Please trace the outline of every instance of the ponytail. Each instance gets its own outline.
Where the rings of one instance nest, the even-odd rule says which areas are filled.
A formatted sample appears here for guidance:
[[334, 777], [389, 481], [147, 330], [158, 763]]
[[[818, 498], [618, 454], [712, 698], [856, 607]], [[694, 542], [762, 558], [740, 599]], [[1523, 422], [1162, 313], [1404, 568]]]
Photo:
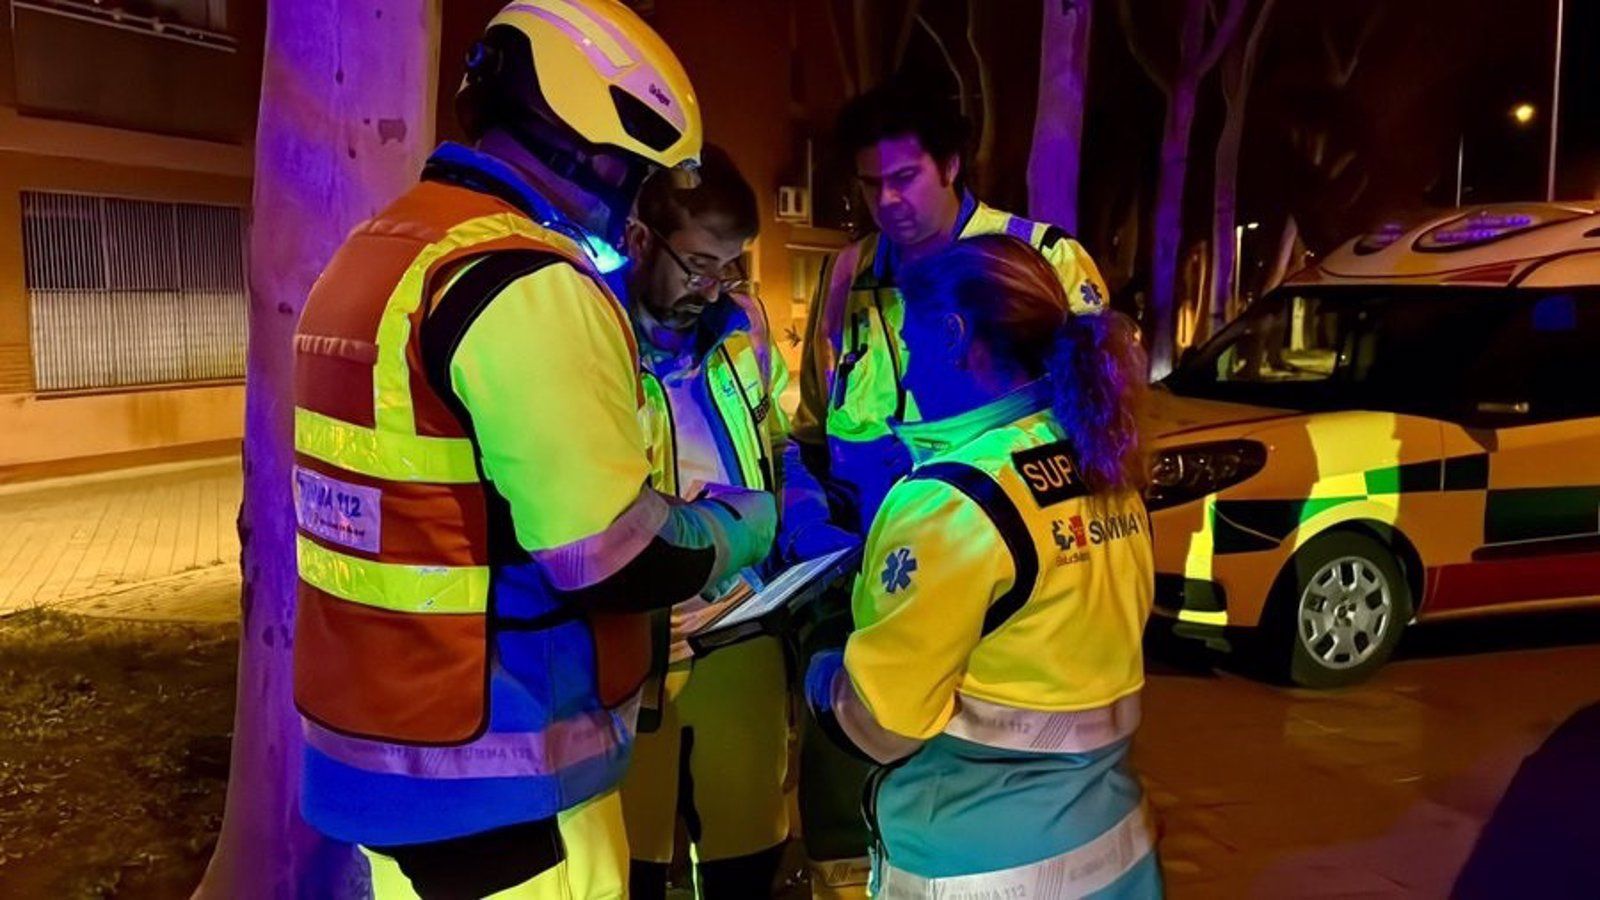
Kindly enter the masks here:
[[907, 268], [899, 283], [909, 309], [944, 310], [960, 313], [972, 326], [976, 337], [1032, 377], [1049, 376], [1053, 391], [1053, 410], [1075, 453], [1080, 476], [1092, 492], [1143, 488], [1146, 477], [1137, 424], [1145, 387], [1145, 359], [1129, 318], [1113, 311], [1074, 315], [1057, 271], [1028, 243], [1005, 234], [967, 238]]
[[1056, 333], [1046, 364], [1054, 395], [1053, 411], [1076, 452], [1080, 475], [1092, 492], [1143, 488], [1146, 474], [1138, 428], [1138, 414], [1144, 393], [1142, 350], [1125, 315], [1109, 310], [1097, 314], [1075, 315], [1067, 312]]

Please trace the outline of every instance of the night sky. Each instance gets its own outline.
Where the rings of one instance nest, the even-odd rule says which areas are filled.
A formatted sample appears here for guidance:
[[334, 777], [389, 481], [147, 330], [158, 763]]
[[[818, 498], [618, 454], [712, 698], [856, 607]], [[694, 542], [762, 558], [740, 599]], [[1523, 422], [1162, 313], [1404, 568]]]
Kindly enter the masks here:
[[[1261, 221], [1245, 259], [1259, 263], [1272, 254], [1286, 215], [1293, 213], [1310, 248], [1324, 252], [1353, 235], [1387, 221], [1410, 221], [1454, 203], [1458, 140], [1465, 134], [1465, 203], [1544, 198], [1556, 0], [1509, 4], [1494, 0], [1349, 0], [1345, 2], [1279, 0], [1265, 39], [1250, 100], [1241, 171], [1241, 221]], [[1163, 106], [1162, 98], [1128, 53], [1113, 2], [1098, 3], [1084, 174], [1084, 236], [1098, 255], [1107, 255], [1121, 211], [1136, 195], [1147, 208], [1154, 188]], [[1593, 60], [1600, 57], [1600, 3], [1568, 0], [1557, 195], [1565, 199], [1600, 198], [1600, 80], [1593, 77]], [[1193, 137], [1187, 206], [1191, 241], [1205, 235], [1211, 206], [1212, 153], [1223, 107], [1214, 72], [1204, 89]], [[1335, 46], [1348, 53], [1369, 17], [1378, 16], [1350, 81], [1342, 89], [1329, 84], [1321, 34], [1330, 33]], [[1138, 0], [1143, 38], [1154, 53], [1169, 49], [1177, 4], [1171, 0]], [[1533, 104], [1538, 113], [1526, 127], [1517, 126], [1509, 112], [1519, 101]], [[1321, 145], [1320, 166], [1305, 148]], [[1335, 175], [1334, 162], [1351, 158]]]

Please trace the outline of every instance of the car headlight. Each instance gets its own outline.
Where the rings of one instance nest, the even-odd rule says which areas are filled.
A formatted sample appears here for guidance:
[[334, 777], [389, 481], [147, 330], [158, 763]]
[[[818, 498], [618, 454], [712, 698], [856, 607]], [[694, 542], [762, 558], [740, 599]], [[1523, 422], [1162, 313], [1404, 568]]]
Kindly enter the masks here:
[[1146, 492], [1147, 506], [1152, 510], [1177, 505], [1210, 494], [1243, 481], [1260, 471], [1266, 462], [1266, 447], [1257, 441], [1233, 440], [1161, 449], [1157, 451], [1152, 462], [1150, 484]]

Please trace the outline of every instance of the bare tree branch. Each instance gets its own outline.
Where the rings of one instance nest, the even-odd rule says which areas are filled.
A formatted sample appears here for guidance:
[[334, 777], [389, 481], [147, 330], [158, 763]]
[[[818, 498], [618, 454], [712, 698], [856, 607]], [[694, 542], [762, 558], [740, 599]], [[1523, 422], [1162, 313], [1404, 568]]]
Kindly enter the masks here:
[[1197, 77], [1201, 77], [1215, 67], [1222, 55], [1232, 43], [1237, 32], [1249, 0], [1227, 0], [1228, 5], [1212, 36], [1209, 44], [1196, 63], [1195, 70]]
[[903, 64], [917, 20], [921, 10], [923, 0], [908, 0], [906, 8], [899, 27], [892, 57], [892, 63], [893, 71], [898, 71]]
[[1371, 180], [1370, 172], [1362, 172], [1358, 183], [1352, 190], [1347, 206], [1353, 206], [1367, 190], [1370, 186]]
[[977, 16], [979, 0], [967, 0], [967, 40], [977, 68], [979, 81], [979, 102], [981, 114], [980, 137], [974, 160], [978, 184], [982, 188], [987, 188], [988, 164], [992, 158], [996, 131], [994, 111], [995, 101], [992, 82], [987, 62], [981, 51], [977, 37]]
[[968, 101], [964, 78], [958, 65], [941, 37], [924, 16], [919, 14], [916, 18], [917, 23], [927, 32], [944, 59], [956, 82], [960, 108], [963, 115], [968, 114]]
[[876, 60], [874, 56], [875, 43], [872, 39], [872, 23], [869, 9], [873, 0], [853, 0], [853, 20], [859, 83], [864, 91], [877, 84]]
[[1364, 18], [1362, 25], [1348, 54], [1341, 52], [1337, 45], [1331, 26], [1325, 23], [1319, 31], [1325, 58], [1327, 79], [1331, 86], [1338, 88], [1346, 88], [1352, 79], [1359, 64], [1362, 51], [1374, 33], [1383, 15], [1382, 7], [1375, 7], [1371, 13]]
[[1329, 169], [1328, 175], [1330, 180], [1340, 177], [1345, 171], [1354, 161], [1356, 157], [1356, 150], [1348, 150], [1334, 161]]
[[858, 93], [853, 67], [850, 63], [838, 17], [833, 0], [822, 0], [822, 5], [834, 47], [836, 59], [844, 85], [846, 95], [852, 97]]
[[1230, 108], [1243, 97], [1243, 92], [1248, 92], [1259, 55], [1259, 43], [1263, 39], [1276, 0], [1263, 0], [1260, 8], [1240, 52], [1232, 55], [1224, 63], [1223, 77], [1225, 102]]
[[1165, 94], [1171, 95], [1171, 80], [1145, 51], [1141, 44], [1134, 24], [1132, 12], [1132, 0], [1117, 0], [1118, 20], [1124, 34], [1127, 46], [1131, 54], [1154, 84]]

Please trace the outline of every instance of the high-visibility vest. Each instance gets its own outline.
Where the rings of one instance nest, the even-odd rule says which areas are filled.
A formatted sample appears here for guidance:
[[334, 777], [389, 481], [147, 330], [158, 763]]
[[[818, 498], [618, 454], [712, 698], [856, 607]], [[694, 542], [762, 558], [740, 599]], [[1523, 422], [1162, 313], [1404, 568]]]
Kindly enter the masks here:
[[[501, 199], [447, 184], [425, 181], [353, 233], [313, 288], [295, 338], [295, 477], [299, 582], [294, 695], [314, 749], [359, 768], [420, 777], [543, 775], [632, 738], [609, 710], [635, 696], [653, 656], [647, 616], [585, 613], [581, 622], [554, 610], [546, 621], [508, 621], [493, 609], [490, 589], [543, 591], [528, 555], [517, 545], [504, 505], [482, 472], [474, 441], [451, 397], [430, 382], [421, 341], [430, 298], [474, 259], [506, 250], [549, 254], [603, 283], [573, 241], [539, 225]], [[505, 630], [550, 632], [573, 647], [536, 663], [550, 670], [514, 676], [550, 681], [551, 722], [521, 729], [495, 726], [492, 747], [480, 747], [489, 726], [488, 697], [494, 664], [490, 643]], [[635, 356], [637, 350], [624, 308], [601, 288]], [[600, 706], [573, 695], [587, 691], [597, 696]]]
[[[750, 332], [739, 328], [726, 336], [705, 358], [705, 383], [719, 423], [737, 460], [738, 472], [732, 473], [739, 486], [768, 491], [776, 490], [775, 462], [769, 418], [783, 415], [777, 404], [769, 369], [773, 357], [759, 351]], [[643, 424], [652, 453], [652, 486], [669, 495], [680, 495], [678, 434], [674, 414], [661, 379], [646, 368], [641, 376], [645, 399]]]
[[[921, 419], [915, 399], [904, 386], [907, 351], [902, 335], [904, 320], [903, 300], [892, 273], [885, 269], [881, 235], [874, 233], [845, 248], [824, 268], [817, 315], [821, 332], [812, 332], [806, 365], [822, 365], [826, 372], [827, 406], [824, 422], [832, 476], [857, 493], [861, 530], [866, 528], [889, 487], [910, 469], [910, 460], [887, 426], [891, 418], [911, 422]], [[1076, 314], [1102, 309], [1107, 293], [1098, 269], [1084, 248], [1058, 228], [979, 204], [959, 232], [958, 239], [1002, 232], [1030, 242], [1056, 270]]]

